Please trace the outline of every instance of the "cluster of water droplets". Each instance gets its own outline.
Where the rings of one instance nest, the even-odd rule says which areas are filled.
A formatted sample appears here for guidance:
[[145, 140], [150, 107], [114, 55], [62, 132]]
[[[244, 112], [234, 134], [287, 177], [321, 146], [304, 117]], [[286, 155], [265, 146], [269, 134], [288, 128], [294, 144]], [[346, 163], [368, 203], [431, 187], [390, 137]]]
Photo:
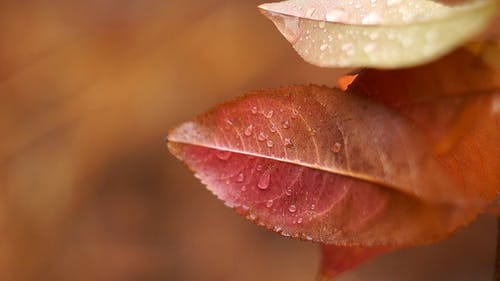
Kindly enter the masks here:
[[432, 1], [412, 0], [408, 1], [398, 0], [354, 0], [342, 1], [318, 0], [313, 2], [305, 2], [300, 3], [291, 1], [267, 5], [267, 9], [271, 10], [295, 17], [310, 19], [318, 21], [339, 22], [350, 24], [398, 24], [416, 21], [425, 21], [447, 13], [452, 9], [437, 2]]
[[[321, 65], [328, 65], [347, 66], [353, 63], [364, 63], [368, 60], [374, 62], [381, 60], [386, 61], [396, 61], [406, 58], [412, 53], [414, 57], [419, 54], [429, 58], [434, 52], [436, 43], [439, 39], [439, 33], [435, 30], [422, 30], [415, 34], [410, 33], [416, 30], [401, 31], [398, 27], [408, 24], [417, 24], [443, 18], [456, 11], [457, 7], [452, 8], [433, 1], [412, 0], [408, 1], [396, 0], [353, 0], [337, 2], [326, 0], [317, 0], [312, 7], [305, 2], [286, 1], [268, 7], [275, 12], [277, 17], [281, 16], [283, 19], [275, 22], [280, 30], [286, 29], [285, 37], [291, 42], [297, 45], [298, 52], [307, 57], [309, 61]], [[280, 21], [286, 28], [280, 28]]]
[[[291, 125], [291, 121], [287, 119], [282, 121], [281, 120], [281, 125], [270, 122], [269, 132], [261, 131], [256, 132], [255, 128], [257, 127], [252, 124], [250, 124], [244, 128], [243, 135], [246, 137], [250, 137], [256, 135], [257, 141], [264, 143], [269, 148], [273, 148], [276, 142], [271, 139], [269, 134], [275, 134], [279, 132], [279, 130], [286, 130], [290, 129]], [[257, 106], [253, 106], [251, 109], [251, 113], [255, 115], [259, 113], [263, 114], [267, 119], [272, 119], [275, 115], [275, 111], [271, 110], [260, 112]], [[281, 140], [284, 147], [288, 149], [294, 148], [295, 145], [290, 137], [285, 137]], [[297, 118], [298, 112], [294, 109], [292, 113], [292, 119]], [[280, 111], [283, 112], [283, 110]]]

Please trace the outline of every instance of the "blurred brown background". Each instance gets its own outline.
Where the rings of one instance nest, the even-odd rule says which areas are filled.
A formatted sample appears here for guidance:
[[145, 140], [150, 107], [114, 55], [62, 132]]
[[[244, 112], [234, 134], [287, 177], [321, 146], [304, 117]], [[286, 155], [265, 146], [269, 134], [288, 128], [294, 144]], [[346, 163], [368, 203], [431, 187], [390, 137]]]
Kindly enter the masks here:
[[142, 0], [0, 1], [0, 280], [296, 280], [312, 280], [318, 260], [313, 244], [281, 238], [247, 222], [215, 199], [183, 166], [166, 151], [164, 140], [170, 128], [224, 100], [253, 89], [296, 83], [334, 84], [336, 71], [315, 68], [303, 62], [273, 27], [256, 9], [257, 1], [194, 0], [178, 1]]

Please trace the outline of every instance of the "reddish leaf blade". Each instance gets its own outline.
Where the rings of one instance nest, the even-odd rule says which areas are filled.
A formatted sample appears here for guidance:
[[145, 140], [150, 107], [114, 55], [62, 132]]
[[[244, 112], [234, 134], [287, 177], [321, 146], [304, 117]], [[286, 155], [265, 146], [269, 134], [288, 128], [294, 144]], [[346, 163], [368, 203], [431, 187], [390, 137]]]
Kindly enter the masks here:
[[429, 206], [411, 197], [371, 183], [302, 166], [270, 159], [187, 144], [169, 143], [169, 147], [172, 153], [184, 161], [192, 170], [196, 171], [196, 176], [220, 199], [254, 222], [286, 236], [341, 245], [399, 245], [428, 243], [448, 236], [450, 232], [473, 218], [476, 213], [472, 210], [462, 210], [444, 206]]
[[432, 154], [432, 146], [426, 134], [415, 128], [413, 124], [381, 105], [358, 97], [324, 87], [308, 86], [295, 86], [253, 93], [241, 99], [219, 106], [198, 118], [193, 122], [188, 122], [175, 129], [168, 138], [172, 142], [203, 146], [219, 150], [238, 152], [295, 164], [355, 178], [383, 185], [423, 199], [427, 201], [441, 203], [454, 203], [483, 206], [488, 202], [457, 191]]
[[[441, 173], [438, 164], [428, 157], [425, 138], [407, 122], [383, 107], [341, 92], [322, 87], [303, 87], [297, 86], [255, 93], [223, 105], [175, 129], [169, 137], [169, 147], [173, 154], [185, 162], [216, 196], [257, 222], [284, 235], [339, 245], [411, 245], [427, 243], [446, 237], [460, 226], [472, 220], [483, 204], [476, 206], [474, 198], [462, 198], [459, 192], [454, 193], [446, 183], [446, 175]], [[408, 194], [416, 195], [431, 201], [444, 203], [440, 205], [428, 204]], [[457, 208], [449, 203], [466, 204], [468, 199], [475, 203], [466, 208]]]
[[372, 258], [390, 251], [394, 249], [390, 247], [350, 247], [322, 244], [321, 245], [321, 250], [322, 258], [321, 267], [318, 280], [323, 281], [331, 280], [340, 274], [355, 267]]

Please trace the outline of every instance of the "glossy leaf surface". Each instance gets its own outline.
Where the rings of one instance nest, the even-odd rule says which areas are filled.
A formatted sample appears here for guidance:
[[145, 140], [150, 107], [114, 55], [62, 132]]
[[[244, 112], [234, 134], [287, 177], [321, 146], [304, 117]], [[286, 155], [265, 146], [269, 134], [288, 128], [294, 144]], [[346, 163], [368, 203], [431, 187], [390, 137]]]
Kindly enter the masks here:
[[434, 157], [427, 134], [391, 110], [370, 100], [323, 87], [309, 86], [296, 86], [258, 92], [222, 105], [199, 117], [176, 128], [169, 136], [169, 149], [189, 166], [209, 189], [221, 199], [256, 222], [285, 235], [339, 245], [412, 245], [430, 242], [447, 237], [451, 232], [472, 220], [489, 200], [480, 196], [471, 196], [453, 185], [453, 180]]
[[497, 4], [494, 0], [469, 1], [460, 5], [449, 5], [427, 0], [353, 0], [339, 1], [317, 0], [289, 0], [281, 2], [265, 4], [258, 7], [273, 22], [302, 58], [315, 65], [327, 67], [363, 67], [396, 68], [416, 65], [428, 62], [447, 53], [483, 31], [494, 17]]

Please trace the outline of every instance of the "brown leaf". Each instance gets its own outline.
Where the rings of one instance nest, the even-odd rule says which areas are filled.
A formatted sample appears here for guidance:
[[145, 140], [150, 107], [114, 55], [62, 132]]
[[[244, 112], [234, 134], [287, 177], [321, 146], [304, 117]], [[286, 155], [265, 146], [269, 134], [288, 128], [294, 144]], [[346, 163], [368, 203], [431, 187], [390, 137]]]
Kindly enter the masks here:
[[[500, 70], [487, 61], [488, 57], [475, 54], [465, 50], [458, 50], [438, 61], [424, 66], [407, 69], [388, 71], [368, 69], [361, 72], [349, 87], [348, 91], [370, 98], [386, 105], [408, 120], [427, 136], [434, 156], [449, 177], [457, 191], [470, 198], [481, 198], [485, 201], [491, 201], [500, 191], [500, 107]], [[498, 45], [486, 45], [481, 49], [499, 53]]]

